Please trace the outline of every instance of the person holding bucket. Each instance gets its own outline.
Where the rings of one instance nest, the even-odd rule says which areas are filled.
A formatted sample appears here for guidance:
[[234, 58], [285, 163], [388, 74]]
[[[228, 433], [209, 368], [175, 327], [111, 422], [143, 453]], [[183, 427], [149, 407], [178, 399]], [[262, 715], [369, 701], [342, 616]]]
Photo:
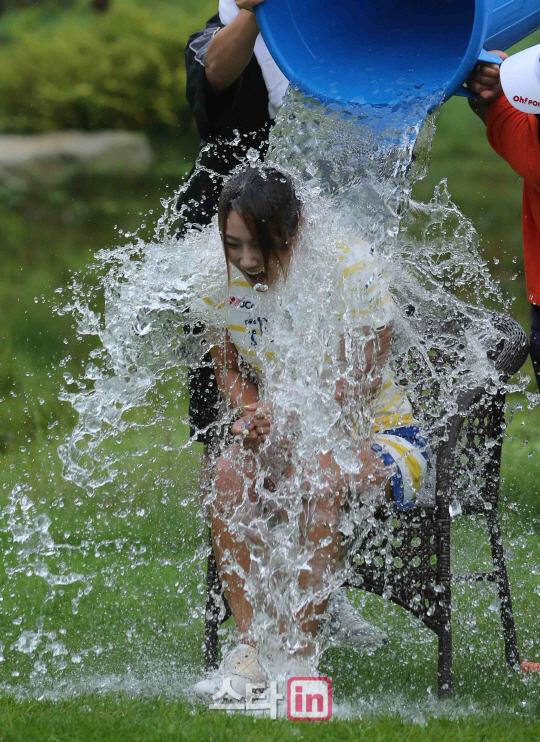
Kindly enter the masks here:
[[473, 92], [478, 93], [478, 98], [468, 100], [472, 109], [486, 125], [488, 140], [495, 151], [508, 162], [515, 172], [523, 178], [522, 224], [527, 296], [531, 306], [531, 327], [530, 352], [537, 384], [540, 391], [540, 44], [509, 57], [503, 51], [494, 51], [503, 61], [500, 67], [495, 64], [478, 64], [467, 81], [468, 86]]
[[219, 11], [207, 23], [205, 29], [195, 33], [189, 38], [186, 49], [186, 96], [195, 116], [197, 126], [202, 142], [199, 158], [188, 179], [187, 187], [182, 194], [178, 206], [182, 217], [187, 224], [204, 225], [211, 221], [217, 210], [218, 199], [226, 176], [245, 159], [248, 151], [254, 148], [263, 158], [267, 150], [269, 133], [288, 87], [288, 81], [273, 61], [259, 33], [253, 7], [265, 0], [219, 0]]
[[[261, 159], [266, 155], [269, 133], [288, 87], [288, 81], [273, 60], [259, 32], [254, 7], [266, 0], [219, 0], [219, 12], [209, 20], [204, 30], [195, 33], [189, 38], [186, 50], [186, 95], [195, 116], [202, 143], [200, 154], [177, 205], [183, 222], [178, 234], [179, 238], [190, 228], [209, 224], [217, 211], [218, 200], [226, 178], [246, 157], [250, 149], [258, 152]], [[204, 492], [210, 479], [213, 460], [218, 456], [227, 432], [219, 422], [221, 401], [211, 358], [207, 356], [202, 367], [190, 369], [189, 376], [190, 405], [189, 410], [190, 426], [193, 439], [204, 444], [201, 487]], [[338, 590], [332, 596], [321, 624], [330, 645], [356, 648], [381, 645], [389, 640], [386, 634], [363, 620], [349, 603], [344, 590]]]

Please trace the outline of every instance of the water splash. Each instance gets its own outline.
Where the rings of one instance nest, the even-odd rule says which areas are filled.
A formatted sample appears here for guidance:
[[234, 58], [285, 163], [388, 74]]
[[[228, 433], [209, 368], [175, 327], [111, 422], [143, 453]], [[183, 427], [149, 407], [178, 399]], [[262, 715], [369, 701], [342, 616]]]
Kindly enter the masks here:
[[[80, 378], [66, 377], [63, 397], [79, 416], [73, 430], [58, 451], [72, 500], [39, 503], [30, 485], [16, 484], [2, 513], [7, 541], [4, 598], [11, 601], [10, 630], [3, 647], [3, 661], [11, 667], [12, 683], [39, 690], [59, 678], [68, 695], [79, 680], [95, 688], [93, 671], [110, 661], [120, 666], [127, 647], [131, 662], [144, 664], [156, 636], [160, 639], [164, 662], [194, 674], [204, 614], [204, 576], [201, 564], [208, 551], [195, 468], [189, 465], [192, 444], [177, 430], [188, 423], [185, 399], [186, 369], [202, 363], [215, 319], [192, 305], [203, 294], [229, 300], [221, 243], [215, 225], [177, 241], [170, 200], [165, 206], [151, 244], [141, 240], [100, 253], [89, 272], [98, 278], [106, 302], [103, 315], [92, 306], [83, 281], [73, 283], [69, 302], [59, 297], [59, 312], [73, 316], [80, 334], [100, 340]], [[330, 450], [349, 479], [362, 473], [356, 452], [374, 420], [367, 405], [351, 427], [333, 396], [336, 380], [353, 376], [355, 369], [328, 355], [328, 337], [337, 333], [331, 298], [341, 245], [361, 237], [377, 250], [394, 304], [392, 370], [418, 400], [435, 377], [438, 394], [419, 409], [433, 446], [455, 410], [458, 392], [480, 382], [494, 391], [502, 386], [490, 353], [499, 340], [490, 307], [506, 306], [501, 291], [480, 255], [476, 231], [453, 204], [444, 181], [427, 205], [411, 197], [413, 182], [426, 175], [436, 116], [418, 115], [416, 124], [405, 131], [371, 126], [369, 119], [326, 109], [292, 91], [284, 105], [272, 137], [269, 161], [292, 174], [305, 206], [305, 226], [287, 282], [260, 296], [260, 315], [271, 317], [275, 332], [262, 338], [263, 349], [275, 355], [264, 383], [275, 409], [274, 439], [294, 439], [288, 459], [261, 456], [259, 479], [282, 465], [294, 472], [271, 497], [265, 492], [266, 508], [235, 524], [251, 542], [254, 568], [246, 587], [257, 610], [255, 628], [267, 657], [296, 650], [306, 642], [293, 618], [317, 594], [329, 594], [346, 576], [343, 570], [304, 591], [297, 586], [311, 554], [302, 537], [303, 500], [297, 496], [322, 487], [318, 453]], [[466, 624], [484, 650], [481, 625], [494, 617], [493, 590], [488, 586], [468, 603]], [[405, 629], [411, 663], [433, 663], [432, 641], [407, 617]], [[352, 508], [341, 528], [361, 539], [363, 528], [375, 525], [375, 503], [366, 502], [362, 508]], [[88, 628], [66, 630], [92, 610], [103, 610], [103, 636], [95, 638]], [[513, 522], [511, 544], [522, 563], [535, 530], [519, 532]], [[391, 631], [403, 632], [395, 608], [383, 607], [372, 619]], [[359, 337], [352, 311], [343, 318], [346, 337], [364, 349], [371, 336]], [[13, 596], [26, 590], [41, 591], [38, 610], [19, 607]], [[473, 497], [479, 488], [473, 467], [464, 466], [460, 489]], [[469, 532], [457, 498], [450, 508], [466, 543]], [[366, 699], [379, 682], [364, 667]], [[442, 350], [453, 363], [441, 372], [433, 360]], [[525, 378], [504, 386], [508, 392], [525, 391]], [[198, 320], [207, 329], [194, 335], [190, 330]], [[286, 618], [286, 632], [280, 637], [275, 626]], [[163, 575], [163, 586], [151, 585], [157, 574]], [[286, 511], [289, 520], [274, 521], [280, 511]], [[169, 601], [171, 610], [161, 612], [161, 603]], [[95, 594], [103, 604], [91, 603]]]

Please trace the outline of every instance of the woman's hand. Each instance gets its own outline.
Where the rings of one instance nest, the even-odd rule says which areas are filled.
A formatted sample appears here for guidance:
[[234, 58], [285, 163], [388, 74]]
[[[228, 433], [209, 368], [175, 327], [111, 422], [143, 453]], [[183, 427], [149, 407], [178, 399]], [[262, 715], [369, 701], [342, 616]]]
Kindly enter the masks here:
[[241, 418], [234, 423], [231, 429], [232, 434], [236, 436], [243, 436], [245, 444], [249, 445], [258, 445], [266, 441], [268, 435], [269, 435], [272, 422], [273, 410], [271, 405], [267, 403], [254, 402], [244, 407], [244, 413]]
[[250, 12], [254, 12], [253, 7], [265, 2], [265, 0], [236, 0], [236, 4], [238, 8], [242, 10], [242, 9], [246, 10]]

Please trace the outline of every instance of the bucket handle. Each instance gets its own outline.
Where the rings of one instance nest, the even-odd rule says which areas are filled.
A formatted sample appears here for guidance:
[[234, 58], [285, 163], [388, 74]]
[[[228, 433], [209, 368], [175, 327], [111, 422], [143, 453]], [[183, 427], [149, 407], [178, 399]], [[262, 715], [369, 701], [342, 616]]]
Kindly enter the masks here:
[[[480, 53], [478, 58], [478, 62], [497, 64], [500, 65], [503, 60], [498, 55], [490, 53], [482, 49]], [[465, 97], [473, 99], [477, 99], [478, 95], [469, 90], [465, 85], [463, 85], [455, 91], [454, 95]]]

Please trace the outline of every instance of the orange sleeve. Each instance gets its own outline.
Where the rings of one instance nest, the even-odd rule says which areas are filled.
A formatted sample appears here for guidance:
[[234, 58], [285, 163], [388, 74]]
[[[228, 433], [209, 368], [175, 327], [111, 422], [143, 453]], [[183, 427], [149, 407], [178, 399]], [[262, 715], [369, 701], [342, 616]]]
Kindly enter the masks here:
[[508, 162], [515, 172], [521, 176], [525, 182], [540, 191], [540, 156], [539, 123], [536, 115], [523, 113], [514, 108], [503, 95], [491, 105], [486, 117], [487, 133], [489, 142], [495, 151]]

